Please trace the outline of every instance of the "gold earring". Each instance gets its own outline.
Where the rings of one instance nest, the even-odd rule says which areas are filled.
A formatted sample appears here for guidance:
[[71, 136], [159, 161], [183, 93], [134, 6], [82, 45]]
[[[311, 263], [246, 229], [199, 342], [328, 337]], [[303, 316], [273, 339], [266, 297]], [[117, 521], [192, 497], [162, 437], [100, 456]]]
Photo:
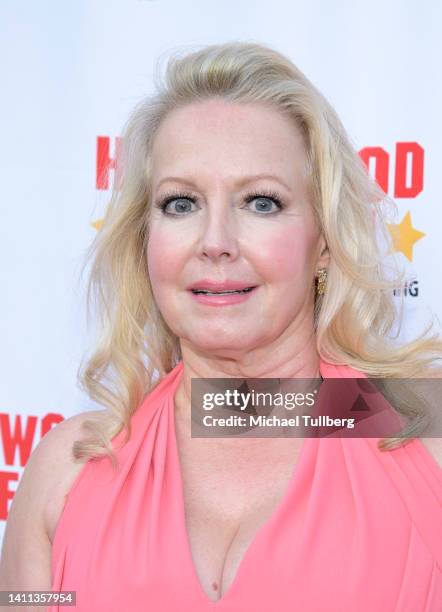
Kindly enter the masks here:
[[319, 297], [325, 293], [327, 280], [327, 270], [326, 268], [322, 268], [318, 270], [318, 273], [316, 278], [317, 280], [316, 293]]

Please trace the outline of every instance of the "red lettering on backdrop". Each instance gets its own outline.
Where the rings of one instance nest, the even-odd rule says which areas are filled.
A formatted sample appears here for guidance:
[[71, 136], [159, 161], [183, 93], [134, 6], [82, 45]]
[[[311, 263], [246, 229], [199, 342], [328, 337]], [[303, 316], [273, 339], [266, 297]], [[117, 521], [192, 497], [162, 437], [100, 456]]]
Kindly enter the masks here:
[[9, 488], [9, 484], [12, 480], [17, 482], [19, 480], [19, 476], [17, 472], [0, 472], [0, 520], [7, 520], [8, 512], [8, 501], [13, 499], [15, 491]]
[[54, 426], [58, 423], [64, 420], [64, 418], [62, 415], [55, 413], [49, 413], [42, 419], [41, 426], [41, 438]]
[[359, 151], [359, 154], [368, 169], [369, 167], [369, 162], [371, 158], [375, 158], [375, 175], [374, 177], [376, 181], [386, 194], [388, 193], [389, 173], [389, 155], [387, 151], [381, 147], [366, 147]]
[[[34, 442], [36, 447], [35, 435], [37, 428], [38, 417], [34, 416], [30, 416], [22, 417], [20, 414], [15, 416], [13, 428], [11, 425], [12, 416], [8, 414], [0, 413], [0, 431], [5, 465], [14, 465], [16, 458], [16, 451], [18, 447], [18, 457], [19, 465], [23, 467], [27, 462], [33, 450]], [[8, 510], [8, 501], [13, 499], [16, 490], [9, 488], [12, 481], [18, 482], [20, 477], [18, 472], [12, 472], [0, 471], [0, 520], [7, 520]], [[40, 437], [42, 437], [54, 426], [65, 419], [62, 415], [54, 413], [50, 413], [41, 419]]]
[[[424, 150], [417, 142], [401, 142], [396, 144], [395, 162], [394, 193], [394, 198], [414, 198], [423, 191], [424, 163]], [[375, 179], [384, 192], [388, 194], [389, 173], [390, 157], [387, 151], [381, 147], [365, 147], [358, 152], [368, 170], [370, 160], [375, 159]], [[410, 160], [410, 172], [407, 173], [407, 161]]]
[[[401, 142], [396, 144], [395, 172], [394, 183], [394, 198], [413, 198], [423, 191], [424, 157], [424, 150], [417, 142]], [[100, 190], [108, 190], [110, 169], [116, 171], [118, 160], [121, 152], [122, 138], [117, 136], [114, 143], [115, 155], [111, 158], [110, 151], [110, 138], [106, 136], [97, 136], [96, 172], [96, 188]], [[358, 152], [368, 170], [370, 159], [375, 159], [375, 167], [374, 178], [385, 193], [388, 193], [390, 156], [384, 148], [379, 146], [365, 147]], [[411, 178], [407, 176], [407, 161], [410, 156], [411, 162]]]
[[[417, 142], [402, 142], [396, 144], [395, 190], [394, 188], [394, 197], [403, 198], [413, 198], [423, 191], [424, 159], [424, 150]], [[411, 161], [411, 177], [407, 177], [407, 160], [409, 157]]]
[[27, 416], [25, 429], [23, 434], [22, 427], [22, 420], [20, 415], [15, 416], [13, 431], [11, 431], [11, 423], [9, 414], [0, 414], [0, 426], [1, 430], [2, 446], [4, 454], [4, 462], [8, 465], [14, 465], [16, 450], [18, 447], [19, 455], [19, 462], [21, 466], [25, 465], [31, 453], [34, 440], [37, 423], [37, 417], [33, 416]]
[[[4, 457], [4, 463], [8, 465], [14, 465], [15, 461], [16, 450], [18, 447], [19, 455], [19, 465], [24, 466], [28, 460], [31, 454], [34, 443], [38, 417], [34, 416], [21, 417], [21, 415], [16, 415], [14, 422], [13, 431], [11, 431], [11, 415], [4, 413], [0, 413], [0, 427], [1, 439]], [[41, 419], [41, 438], [52, 428], [52, 426], [65, 419], [61, 414], [50, 413]], [[22, 417], [25, 421], [24, 434], [23, 432]]]
[[106, 136], [97, 136], [96, 159], [96, 188], [100, 190], [105, 190], [109, 189], [109, 174], [110, 170], [116, 170], [117, 166], [117, 162], [120, 155], [122, 139], [118, 137], [115, 138], [114, 148], [115, 152], [114, 157], [110, 157], [110, 138]]

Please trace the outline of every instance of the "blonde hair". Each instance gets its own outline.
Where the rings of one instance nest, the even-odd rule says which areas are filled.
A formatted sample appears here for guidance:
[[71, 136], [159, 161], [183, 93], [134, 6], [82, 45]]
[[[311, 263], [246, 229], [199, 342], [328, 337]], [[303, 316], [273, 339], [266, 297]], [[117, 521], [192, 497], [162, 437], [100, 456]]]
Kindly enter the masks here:
[[[180, 57], [178, 53], [169, 59], [164, 77], [157, 73], [157, 93], [139, 102], [129, 118], [122, 135], [122, 150], [117, 169], [117, 177], [103, 224], [87, 253], [86, 262], [92, 261], [87, 290], [88, 316], [93, 302], [98, 316], [98, 335], [93, 354], [80, 365], [78, 376], [80, 386], [91, 398], [107, 408], [98, 418], [87, 420], [84, 425], [91, 435], [74, 443], [73, 452], [76, 459], [107, 455], [117, 465], [111, 439], [126, 427], [125, 444], [131, 433], [131, 417], [145, 396], [181, 359], [179, 341], [166, 324], [154, 300], [147, 268], [146, 248], [149, 230], [150, 192], [150, 155], [156, 132], [167, 114], [178, 107], [216, 97], [236, 103], [265, 104], [291, 117], [303, 134], [308, 165], [308, 187], [313, 208], [331, 254], [325, 295], [316, 299], [314, 316], [318, 354], [325, 360], [335, 364], [347, 364], [373, 377], [409, 378], [423, 376], [442, 353], [442, 343], [436, 334], [426, 337], [434, 322], [417, 338], [403, 346], [396, 346], [388, 336], [397, 317], [392, 290], [404, 279], [397, 270], [395, 278], [387, 280], [383, 267], [384, 258], [375, 230], [389, 243], [386, 227], [387, 206], [396, 207], [369, 174], [332, 106], [295, 65], [279, 52], [257, 43], [230, 42], [208, 46]], [[412, 428], [399, 437], [380, 440], [380, 450], [393, 449], [414, 433]], [[409, 416], [425, 418], [414, 405], [404, 400], [396, 408]]]

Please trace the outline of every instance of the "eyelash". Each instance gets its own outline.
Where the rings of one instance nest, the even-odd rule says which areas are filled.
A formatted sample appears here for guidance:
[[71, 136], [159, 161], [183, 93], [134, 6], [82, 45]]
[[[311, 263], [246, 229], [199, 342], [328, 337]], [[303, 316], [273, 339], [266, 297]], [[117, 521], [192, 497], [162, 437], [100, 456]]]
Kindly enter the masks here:
[[[185, 216], [186, 213], [182, 214], [177, 213], [177, 214], [166, 212], [166, 208], [169, 203], [177, 199], [187, 199], [195, 204], [197, 199], [193, 193], [185, 191], [173, 191], [165, 194], [154, 206], [162, 210], [164, 214], [172, 217]], [[275, 191], [263, 189], [247, 193], [245, 197], [245, 200], [247, 204], [258, 198], [264, 198], [272, 200], [277, 205], [280, 210], [284, 209], [286, 205]], [[276, 210], [272, 212], [262, 213], [258, 213], [256, 214], [268, 215], [275, 214]]]

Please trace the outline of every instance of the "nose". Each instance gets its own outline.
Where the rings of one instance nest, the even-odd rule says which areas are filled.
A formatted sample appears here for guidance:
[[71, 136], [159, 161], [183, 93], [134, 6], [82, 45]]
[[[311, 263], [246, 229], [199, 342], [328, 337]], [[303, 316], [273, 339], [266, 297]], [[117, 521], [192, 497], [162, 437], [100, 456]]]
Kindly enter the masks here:
[[219, 199], [212, 201], [206, 208], [202, 223], [197, 249], [198, 256], [204, 259], [208, 259], [215, 262], [223, 258], [234, 261], [238, 256], [239, 252], [238, 231], [237, 220], [227, 204]]

